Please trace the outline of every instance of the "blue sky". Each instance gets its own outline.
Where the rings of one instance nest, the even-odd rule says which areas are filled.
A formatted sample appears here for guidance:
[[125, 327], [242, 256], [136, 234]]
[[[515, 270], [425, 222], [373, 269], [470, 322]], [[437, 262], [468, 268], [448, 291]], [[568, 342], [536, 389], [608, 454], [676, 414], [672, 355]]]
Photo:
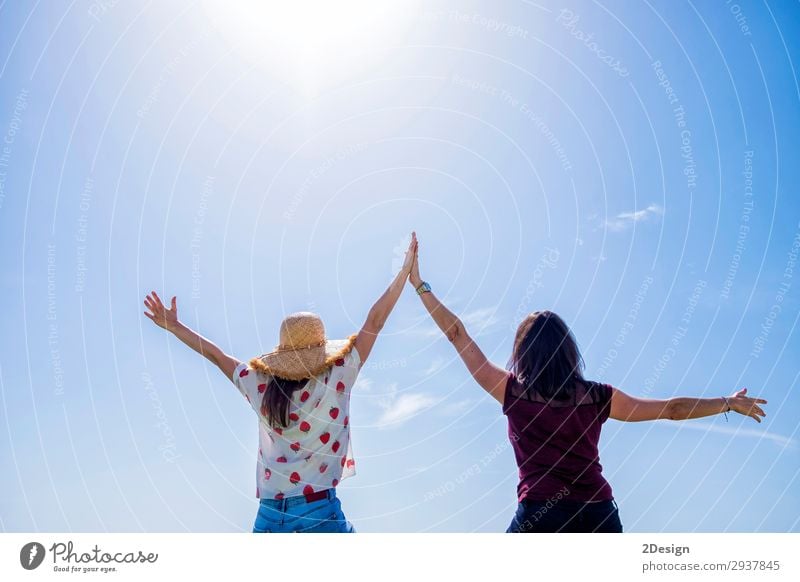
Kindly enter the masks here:
[[[743, 386], [770, 400], [763, 425], [735, 415], [680, 423], [606, 424], [600, 456], [628, 531], [799, 531], [798, 349], [800, 206], [793, 186], [798, 183], [800, 16], [796, 2], [644, 3], [624, 6], [587, 2], [389, 2], [379, 10], [354, 0], [313, 12], [287, 8], [270, 15], [246, 0], [235, 0], [221, 10], [208, 2], [0, 3], [0, 228], [4, 321], [0, 335], [1, 450], [0, 527], [5, 531], [250, 531], [255, 514], [256, 418], [236, 390], [216, 369], [142, 317], [142, 297], [152, 289], [178, 297], [181, 318], [242, 360], [272, 348], [283, 314], [307, 308], [321, 313], [333, 338], [354, 333], [396, 269], [411, 229], [420, 237], [422, 275], [465, 322], [492, 360], [505, 365], [516, 325], [528, 311], [550, 307], [569, 321], [583, 350], [588, 375], [642, 396], [726, 395]], [[353, 444], [359, 473], [339, 487], [346, 513], [359, 531], [503, 531], [515, 510], [516, 469], [500, 408], [473, 382], [410, 292], [401, 299], [360, 378], [352, 403]]]

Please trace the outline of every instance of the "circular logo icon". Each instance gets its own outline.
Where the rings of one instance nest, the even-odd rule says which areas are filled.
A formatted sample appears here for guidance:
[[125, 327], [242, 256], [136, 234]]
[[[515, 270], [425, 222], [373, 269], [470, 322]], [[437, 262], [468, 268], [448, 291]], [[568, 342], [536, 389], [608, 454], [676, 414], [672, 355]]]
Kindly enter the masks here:
[[27, 570], [32, 570], [41, 565], [45, 557], [45, 549], [43, 545], [37, 542], [29, 542], [23, 546], [20, 552], [20, 562], [23, 568]]

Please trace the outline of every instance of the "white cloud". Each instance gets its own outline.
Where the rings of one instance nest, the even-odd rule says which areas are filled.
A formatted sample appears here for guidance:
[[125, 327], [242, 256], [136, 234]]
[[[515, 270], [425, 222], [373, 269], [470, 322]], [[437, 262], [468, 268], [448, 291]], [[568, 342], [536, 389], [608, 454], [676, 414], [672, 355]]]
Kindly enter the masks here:
[[663, 214], [663, 208], [657, 204], [651, 203], [646, 209], [629, 212], [625, 212], [618, 214], [615, 218], [607, 220], [604, 223], [609, 230], [617, 232], [625, 230], [635, 223], [662, 216]]
[[431, 396], [419, 393], [407, 393], [396, 395], [396, 384], [392, 384], [390, 394], [378, 404], [383, 408], [383, 412], [376, 422], [380, 428], [396, 427], [405, 422], [420, 412], [430, 407], [438, 401]]
[[471, 311], [462, 316], [461, 319], [465, 326], [471, 327], [475, 327], [479, 330], [487, 329], [495, 325], [499, 321], [496, 315], [496, 307], [488, 307]]
[[441, 330], [436, 326], [429, 326], [418, 329], [417, 332], [418, 334], [427, 337], [435, 337], [442, 334]]
[[474, 399], [463, 399], [458, 401], [442, 403], [442, 414], [449, 416], [462, 416], [468, 409], [474, 405], [475, 401]]
[[426, 377], [431, 376], [443, 369], [445, 366], [446, 360], [442, 357], [436, 357], [431, 363], [427, 369], [422, 372], [422, 375]]
[[596, 256], [592, 256], [590, 259], [596, 263], [601, 263], [607, 261], [608, 257], [605, 255], [601, 253], [600, 255]]
[[411, 235], [409, 234], [402, 238], [393, 248], [393, 256], [391, 266], [391, 274], [394, 275], [401, 269], [405, 261], [405, 255], [411, 240]]
[[358, 377], [353, 387], [353, 390], [363, 392], [370, 391], [374, 382], [368, 377], [362, 373]]
[[[459, 316], [460, 319], [471, 335], [477, 337], [487, 331], [498, 323], [500, 319], [495, 315], [497, 307], [486, 307], [473, 310]], [[440, 329], [435, 324], [420, 328], [417, 332], [421, 335], [427, 337], [435, 337], [443, 335]]]
[[715, 433], [740, 437], [772, 441], [781, 448], [795, 447], [798, 443], [790, 437], [755, 428], [728, 427], [719, 425], [699, 422], [694, 422], [690, 423], [683, 423], [677, 424], [663, 423], [662, 426], [673, 426], [682, 430], [684, 429]]

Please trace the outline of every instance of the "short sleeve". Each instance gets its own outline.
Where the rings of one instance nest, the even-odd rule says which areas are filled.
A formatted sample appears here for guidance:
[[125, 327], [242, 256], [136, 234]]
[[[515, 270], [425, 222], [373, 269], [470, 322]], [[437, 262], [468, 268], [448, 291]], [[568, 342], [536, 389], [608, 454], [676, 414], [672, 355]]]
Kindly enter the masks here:
[[360, 367], [361, 363], [360, 355], [358, 351], [354, 345], [350, 351], [345, 358], [346, 365], [356, 368], [356, 369]]
[[608, 384], [599, 384], [598, 387], [600, 391], [600, 408], [599, 419], [601, 423], [604, 423], [610, 416], [612, 396], [613, 396], [613, 387]]
[[259, 411], [262, 398], [267, 386], [268, 379], [265, 375], [258, 372], [249, 366], [246, 362], [241, 362], [234, 370], [231, 379], [239, 391], [247, 400], [253, 409]]
[[512, 384], [516, 384], [516, 378], [512, 372], [508, 372], [508, 376], [506, 382], [502, 407], [502, 411], [504, 415], [508, 415], [508, 410], [511, 403], [511, 392]]

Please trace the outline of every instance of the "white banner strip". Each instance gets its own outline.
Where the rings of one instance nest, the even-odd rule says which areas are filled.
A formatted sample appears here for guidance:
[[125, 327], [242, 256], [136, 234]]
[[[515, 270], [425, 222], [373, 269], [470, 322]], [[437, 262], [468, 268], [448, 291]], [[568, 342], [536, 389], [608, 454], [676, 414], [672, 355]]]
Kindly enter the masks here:
[[800, 580], [798, 551], [800, 534], [555, 534], [549, 535], [467, 534], [319, 534], [315, 535], [193, 534], [15, 534], [0, 534], [0, 580], [147, 580], [238, 579], [283, 580], [299, 582], [345, 580], [428, 580], [440, 575], [449, 580], [516, 580], [523, 576], [529, 579], [612, 579], [616, 581], [639, 580]]

